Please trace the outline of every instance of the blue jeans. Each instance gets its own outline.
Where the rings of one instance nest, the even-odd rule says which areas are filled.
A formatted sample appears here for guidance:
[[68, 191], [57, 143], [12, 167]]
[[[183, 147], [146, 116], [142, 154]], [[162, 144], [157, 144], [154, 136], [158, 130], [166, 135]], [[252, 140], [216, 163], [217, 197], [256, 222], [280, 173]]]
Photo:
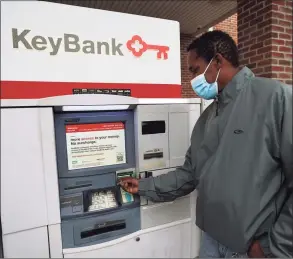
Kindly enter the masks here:
[[239, 254], [232, 251], [226, 247], [222, 245], [212, 238], [206, 233], [203, 232], [201, 239], [200, 249], [199, 258], [247, 258], [249, 257], [245, 254]]

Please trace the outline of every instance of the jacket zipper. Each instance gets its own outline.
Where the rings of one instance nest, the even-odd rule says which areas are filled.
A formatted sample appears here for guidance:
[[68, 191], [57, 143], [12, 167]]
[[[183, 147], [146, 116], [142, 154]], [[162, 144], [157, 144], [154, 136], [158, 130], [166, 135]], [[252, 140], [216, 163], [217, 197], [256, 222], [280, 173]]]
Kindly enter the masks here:
[[218, 94], [215, 99], [216, 105], [216, 116], [218, 116], [219, 108], [219, 101]]

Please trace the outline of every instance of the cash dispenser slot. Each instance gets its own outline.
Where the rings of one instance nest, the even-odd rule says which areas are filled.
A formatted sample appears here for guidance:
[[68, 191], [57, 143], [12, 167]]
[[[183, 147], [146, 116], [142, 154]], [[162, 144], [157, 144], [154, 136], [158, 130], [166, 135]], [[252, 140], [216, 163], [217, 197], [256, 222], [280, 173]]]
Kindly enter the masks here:
[[119, 220], [115, 221], [112, 221], [106, 222], [102, 224], [97, 224], [96, 223], [95, 228], [86, 230], [81, 232], [80, 234], [82, 239], [91, 237], [110, 232], [112, 232], [124, 229], [126, 228], [126, 224], [125, 220]]

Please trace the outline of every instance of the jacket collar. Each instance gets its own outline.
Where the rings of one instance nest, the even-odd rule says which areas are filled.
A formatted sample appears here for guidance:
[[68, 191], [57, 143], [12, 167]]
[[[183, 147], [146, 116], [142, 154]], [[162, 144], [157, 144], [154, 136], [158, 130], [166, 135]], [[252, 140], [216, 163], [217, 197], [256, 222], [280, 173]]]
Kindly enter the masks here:
[[248, 81], [253, 77], [254, 77], [254, 73], [248, 68], [247, 67], [243, 67], [224, 88], [222, 92], [219, 95], [219, 101], [223, 103], [227, 103], [231, 100], [235, 99], [238, 94], [245, 86]]

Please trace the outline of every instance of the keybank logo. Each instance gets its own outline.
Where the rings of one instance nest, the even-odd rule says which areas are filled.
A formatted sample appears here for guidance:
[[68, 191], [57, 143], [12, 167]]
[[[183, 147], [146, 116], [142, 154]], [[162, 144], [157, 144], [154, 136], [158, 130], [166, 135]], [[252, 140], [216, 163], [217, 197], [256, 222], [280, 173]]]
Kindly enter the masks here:
[[148, 44], [138, 35], [135, 35], [125, 43], [120, 42], [115, 38], [105, 41], [81, 40], [79, 36], [75, 34], [64, 33], [63, 37], [47, 37], [39, 35], [35, 35], [29, 41], [28, 37], [31, 33], [31, 30], [27, 29], [19, 31], [18, 29], [12, 27], [12, 36], [13, 48], [17, 49], [21, 46], [25, 47], [28, 50], [47, 51], [52, 56], [58, 55], [59, 51], [63, 48], [64, 52], [71, 53], [76, 53], [83, 52], [84, 54], [118, 56], [124, 56], [122, 45], [125, 45], [129, 52], [134, 56], [138, 58], [142, 56], [147, 51], [155, 51], [157, 59], [166, 60], [168, 59], [169, 46], [165, 46]]

